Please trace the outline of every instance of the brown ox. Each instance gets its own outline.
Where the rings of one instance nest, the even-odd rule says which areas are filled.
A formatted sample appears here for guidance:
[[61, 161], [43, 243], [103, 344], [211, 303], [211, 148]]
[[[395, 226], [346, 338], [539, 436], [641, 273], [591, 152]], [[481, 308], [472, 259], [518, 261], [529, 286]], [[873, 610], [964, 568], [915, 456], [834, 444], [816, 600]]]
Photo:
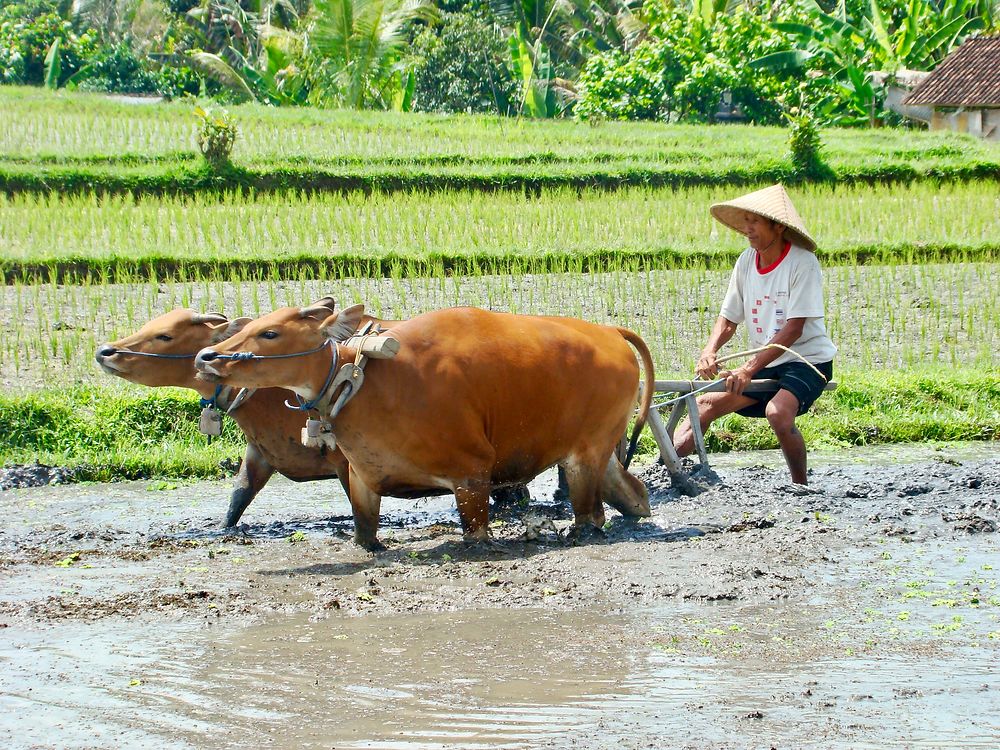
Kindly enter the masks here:
[[[605, 522], [599, 495], [628, 516], [650, 515], [646, 486], [624, 470], [613, 453], [634, 409], [639, 381], [639, 367], [628, 341], [638, 349], [646, 375], [643, 401], [633, 434], [633, 444], [646, 419], [654, 387], [653, 364], [646, 344], [633, 332], [568, 318], [521, 316], [464, 308], [429, 312], [399, 324], [390, 333], [401, 343], [396, 358], [368, 361], [362, 386], [333, 421], [333, 432], [350, 462], [351, 499], [357, 528], [375, 543], [381, 494], [414, 497], [453, 491], [467, 540], [488, 539], [488, 498], [492, 486], [526, 482], [551, 465], [559, 464], [566, 470], [577, 533]], [[325, 339], [339, 340], [356, 328], [364, 309], [358, 304], [322, 320], [302, 316], [297, 308], [281, 309], [252, 322], [228, 340], [200, 352], [195, 363], [204, 379], [240, 387], [286, 387], [309, 401], [319, 398], [324, 410], [336, 394], [322, 392], [335, 368], [330, 347], [321, 347]], [[354, 361], [356, 350], [338, 344], [335, 351], [341, 363]]]
[[[263, 388], [242, 403], [231, 415], [247, 438], [247, 449], [236, 478], [225, 522], [226, 527], [235, 526], [250, 503], [276, 471], [295, 482], [339, 478], [349, 497], [347, 460], [341, 451], [306, 447], [301, 444], [300, 431], [305, 419], [302, 413], [287, 408], [288, 391], [277, 388]], [[205, 399], [212, 399], [217, 387], [197, 378], [193, 362], [197, 351], [226, 338], [250, 320], [244, 317], [230, 322], [221, 313], [200, 314], [188, 309], [176, 309], [149, 322], [134, 334], [98, 347], [94, 358], [104, 371], [132, 382], [152, 387], [171, 386], [194, 389]], [[325, 298], [312, 306], [321, 318], [329, 317], [335, 307], [332, 298]], [[363, 323], [369, 321], [388, 326], [395, 321], [381, 321], [365, 316]], [[227, 403], [220, 403], [219, 407], [225, 410]]]

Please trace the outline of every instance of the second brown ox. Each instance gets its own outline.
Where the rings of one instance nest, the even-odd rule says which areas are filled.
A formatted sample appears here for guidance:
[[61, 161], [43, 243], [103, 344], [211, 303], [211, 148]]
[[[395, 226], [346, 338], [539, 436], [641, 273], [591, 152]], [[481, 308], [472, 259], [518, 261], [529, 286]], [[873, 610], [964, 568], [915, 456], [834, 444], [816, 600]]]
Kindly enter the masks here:
[[[348, 462], [341, 451], [305, 447], [299, 442], [304, 415], [284, 407], [289, 394], [281, 388], [260, 389], [231, 414], [247, 438], [247, 449], [236, 478], [225, 522], [226, 527], [234, 527], [256, 495], [276, 471], [294, 481], [307, 481], [339, 477], [348, 495]], [[232, 321], [218, 313], [200, 314], [188, 309], [176, 309], [152, 320], [135, 333], [116, 341], [99, 345], [95, 355], [96, 361], [105, 372], [135, 383], [152, 387], [171, 386], [194, 389], [206, 400], [217, 398], [216, 387], [195, 378], [194, 358], [198, 351], [240, 329], [250, 319], [242, 318]], [[332, 297], [325, 297], [307, 309], [323, 320], [333, 312], [335, 305]], [[388, 327], [397, 322], [365, 317], [363, 322]], [[227, 409], [230, 403], [219, 403], [220, 408]]]
[[[525, 482], [556, 463], [565, 469], [575, 516], [574, 532], [605, 523], [602, 498], [628, 516], [650, 515], [646, 486], [623, 469], [613, 453], [635, 408], [640, 369], [629, 343], [637, 348], [645, 370], [644, 395], [633, 438], [645, 423], [654, 387], [653, 364], [646, 344], [634, 332], [569, 318], [522, 316], [465, 308], [429, 312], [397, 325], [391, 333], [401, 344], [396, 358], [368, 362], [362, 386], [331, 423], [339, 445], [350, 461], [350, 489], [357, 530], [375, 542], [381, 494], [413, 497], [454, 492], [465, 535], [470, 541], [487, 539], [490, 487]], [[285, 308], [253, 321], [227, 340], [199, 352], [195, 364], [204, 379], [239, 387], [284, 387], [326, 406], [336, 394], [323, 394], [334, 366], [331, 347], [321, 345], [356, 329], [364, 307], [357, 305], [320, 320], [301, 316], [299, 308]], [[335, 345], [340, 363], [353, 361], [357, 352], [347, 346]]]

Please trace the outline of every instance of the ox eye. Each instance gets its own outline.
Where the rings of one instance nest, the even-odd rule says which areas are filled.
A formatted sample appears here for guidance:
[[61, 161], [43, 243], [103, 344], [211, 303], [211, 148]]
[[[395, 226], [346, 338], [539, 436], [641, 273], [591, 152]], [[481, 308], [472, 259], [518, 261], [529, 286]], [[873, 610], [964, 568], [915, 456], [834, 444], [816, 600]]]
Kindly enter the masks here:
[[165, 334], [161, 334], [156, 336], [156, 339], [161, 341], [168, 342], [173, 340], [173, 337], [169, 335]]
[[268, 330], [259, 335], [260, 337], [266, 339], [274, 339], [278, 337], [278, 333], [272, 330]]

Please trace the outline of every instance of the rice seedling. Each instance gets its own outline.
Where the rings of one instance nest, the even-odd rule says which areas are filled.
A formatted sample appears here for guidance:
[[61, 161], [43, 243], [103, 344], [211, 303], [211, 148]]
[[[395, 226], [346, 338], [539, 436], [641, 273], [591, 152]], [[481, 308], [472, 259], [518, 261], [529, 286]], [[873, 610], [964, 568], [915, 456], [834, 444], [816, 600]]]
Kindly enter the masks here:
[[[0, 198], [0, 244], [5, 262], [46, 263], [99, 261], [149, 267], [154, 282], [158, 262], [168, 260], [228, 263], [226, 274], [264, 274], [269, 263], [297, 266], [307, 276], [316, 264], [334, 260], [342, 275], [382, 274], [385, 268], [364, 265], [365, 258], [386, 260], [390, 277], [444, 273], [444, 258], [470, 258], [469, 274], [497, 274], [521, 257], [534, 260], [550, 255], [563, 257], [566, 272], [584, 272], [584, 255], [594, 255], [606, 268], [622, 267], [617, 255], [641, 257], [663, 252], [663, 263], [682, 265], [686, 256], [706, 263], [721, 253], [724, 267], [745, 244], [736, 233], [720, 228], [707, 211], [711, 203], [733, 196], [733, 187], [673, 189], [633, 188], [615, 191], [555, 189], [536, 196], [461, 191], [440, 193], [317, 195], [304, 199], [295, 193], [197, 195], [172, 198], [150, 197], [23, 194]], [[954, 257], [1000, 247], [1000, 187], [995, 183], [978, 181], [969, 183], [915, 184], [888, 189], [869, 186], [809, 186], [794, 189], [795, 203], [824, 252], [849, 263], [881, 251], [901, 257], [923, 246], [947, 246]]]
[[[665, 165], [702, 172], [744, 171], [749, 167], [784, 162], [787, 132], [780, 128], [606, 122], [598, 126], [566, 120], [530, 121], [482, 116], [288, 109], [244, 105], [231, 108], [242, 130], [233, 158], [242, 165], [297, 168], [315, 166], [390, 174], [413, 174], [431, 170], [445, 174], [468, 174], [470, 165], [477, 170], [500, 166], [504, 173], [523, 171], [543, 175], [584, 168], [589, 172], [613, 172], [629, 167], [658, 169]], [[13, 169], [23, 164], [88, 165], [135, 172], [195, 163], [193, 106], [185, 101], [137, 107], [94, 95], [5, 86], [0, 92], [0, 161]], [[827, 161], [835, 168], [849, 170], [873, 164], [906, 163], [923, 170], [999, 159], [996, 148], [970, 137], [904, 130], [824, 130]]]
[[[95, 345], [138, 329], [148, 318], [182, 304], [198, 309], [256, 316], [278, 305], [300, 305], [331, 293], [344, 305], [362, 301], [376, 316], [406, 318], [430, 309], [467, 304], [520, 313], [566, 315], [630, 327], [646, 337], [661, 377], [687, 377], [717, 313], [728, 279], [728, 272], [708, 270], [638, 271], [619, 269], [601, 274], [555, 274], [371, 279], [307, 280], [284, 281], [274, 277], [262, 281], [142, 282], [127, 285], [27, 286], [17, 284], [0, 289], [0, 316], [7, 324], [0, 351], [0, 375], [7, 391], [22, 392], [36, 387], [109, 381], [91, 363]], [[936, 365], [952, 368], [996, 371], [1000, 346], [1000, 263], [836, 267], [826, 269], [827, 325], [840, 350], [838, 366], [890, 372]]]

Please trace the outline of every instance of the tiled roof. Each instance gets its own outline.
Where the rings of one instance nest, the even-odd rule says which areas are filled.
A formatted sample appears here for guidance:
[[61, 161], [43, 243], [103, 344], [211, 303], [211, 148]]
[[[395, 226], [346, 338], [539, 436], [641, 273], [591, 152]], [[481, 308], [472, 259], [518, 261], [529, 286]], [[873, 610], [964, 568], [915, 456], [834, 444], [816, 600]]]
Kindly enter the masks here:
[[1000, 106], [1000, 36], [981, 36], [968, 39], [945, 59], [902, 102], [906, 105], [975, 106]]

